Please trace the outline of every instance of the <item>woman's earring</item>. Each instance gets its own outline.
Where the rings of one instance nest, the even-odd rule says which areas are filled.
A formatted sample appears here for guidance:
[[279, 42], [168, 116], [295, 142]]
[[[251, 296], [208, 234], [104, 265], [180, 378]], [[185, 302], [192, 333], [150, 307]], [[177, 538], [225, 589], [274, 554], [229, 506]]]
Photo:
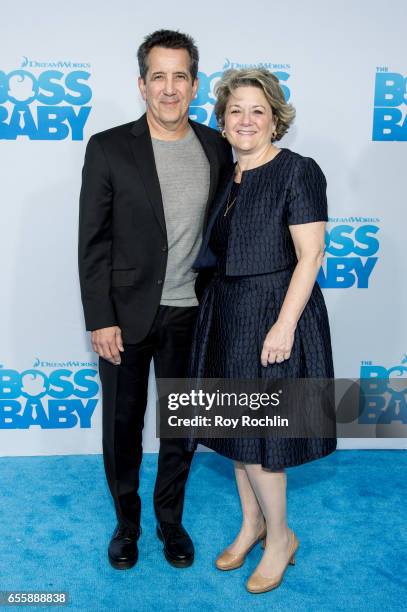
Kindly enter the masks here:
[[272, 139], [275, 140], [277, 135], [277, 133], [275, 129], [274, 129], [272, 133]]
[[222, 137], [225, 138], [226, 138], [226, 132], [224, 128], [221, 133]]

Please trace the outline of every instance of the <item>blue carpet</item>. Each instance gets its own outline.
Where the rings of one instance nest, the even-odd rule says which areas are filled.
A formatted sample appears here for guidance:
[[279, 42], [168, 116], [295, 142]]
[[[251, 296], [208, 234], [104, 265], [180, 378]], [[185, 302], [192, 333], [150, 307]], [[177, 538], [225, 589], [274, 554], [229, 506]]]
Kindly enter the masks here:
[[112, 505], [105, 482], [101, 456], [0, 458], [0, 483], [2, 494], [0, 513], [0, 590], [22, 590], [69, 591], [70, 609], [92, 611], [206, 611], [253, 610], [300, 611], [405, 610], [407, 598], [406, 474], [407, 456], [406, 451], [338, 451], [327, 458], [289, 470], [289, 522], [301, 541], [296, 567], [289, 567], [281, 588], [263, 595], [249, 595], [243, 584], [260, 559], [261, 548], [255, 548], [241, 569], [223, 574], [214, 568], [213, 561], [219, 551], [231, 541], [239, 526], [240, 515], [231, 462], [216, 455], [204, 453], [195, 456], [187, 493], [184, 522], [196, 544], [196, 561], [190, 569], [174, 569], [165, 562], [155, 532], [152, 495], [157, 455], [146, 455], [143, 460], [141, 493], [144, 501], [139, 564], [129, 571], [114, 571], [107, 562], [106, 548], [115, 523]]

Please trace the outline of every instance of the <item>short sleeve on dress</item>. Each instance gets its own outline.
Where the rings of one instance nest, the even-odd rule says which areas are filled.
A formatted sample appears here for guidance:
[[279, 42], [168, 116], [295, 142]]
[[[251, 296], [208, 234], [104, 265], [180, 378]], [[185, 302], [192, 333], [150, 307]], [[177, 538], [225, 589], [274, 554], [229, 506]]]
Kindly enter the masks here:
[[319, 165], [312, 158], [302, 157], [298, 161], [294, 174], [289, 196], [287, 221], [289, 225], [304, 224], [319, 221], [328, 221], [327, 210], [326, 179]]

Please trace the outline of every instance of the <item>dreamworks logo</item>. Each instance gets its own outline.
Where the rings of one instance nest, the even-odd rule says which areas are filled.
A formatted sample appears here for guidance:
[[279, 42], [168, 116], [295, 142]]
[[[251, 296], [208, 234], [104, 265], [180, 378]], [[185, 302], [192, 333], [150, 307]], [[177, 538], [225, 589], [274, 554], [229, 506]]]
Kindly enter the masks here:
[[49, 61], [41, 61], [29, 59], [27, 56], [23, 56], [20, 67], [23, 68], [43, 68], [64, 69], [81, 68], [85, 68], [89, 69], [91, 65], [89, 63], [66, 61], [67, 60]]
[[234, 69], [260, 69], [264, 68], [273, 72], [276, 70], [282, 70], [286, 71], [291, 69], [290, 64], [278, 64], [270, 62], [246, 63], [235, 62], [230, 60], [226, 58], [223, 66], [223, 70]]
[[232, 62], [228, 59], [226, 59], [221, 70], [212, 73], [198, 72], [199, 84], [199, 88], [196, 97], [192, 102], [190, 108], [190, 118], [216, 129], [217, 123], [214, 111], [214, 106], [216, 101], [214, 93], [214, 88], [225, 70], [232, 68], [251, 68], [258, 67], [267, 68], [278, 78], [286, 99], [287, 103], [292, 95], [287, 83], [291, 75], [291, 68], [289, 64], [275, 64], [271, 62], [261, 62], [256, 64]]

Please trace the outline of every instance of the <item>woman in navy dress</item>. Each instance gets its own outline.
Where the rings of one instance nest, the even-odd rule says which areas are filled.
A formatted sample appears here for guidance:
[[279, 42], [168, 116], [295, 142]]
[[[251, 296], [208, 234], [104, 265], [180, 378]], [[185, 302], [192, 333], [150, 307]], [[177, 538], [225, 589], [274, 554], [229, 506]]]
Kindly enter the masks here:
[[[277, 79], [267, 70], [227, 70], [218, 84], [215, 111], [223, 135], [233, 147], [237, 160], [233, 173], [225, 179], [216, 199], [195, 267], [200, 271], [214, 266], [217, 272], [205, 290], [200, 304], [191, 360], [191, 376], [199, 378], [334, 378], [328, 317], [323, 297], [316, 278], [323, 259], [327, 209], [325, 177], [315, 161], [274, 144], [286, 133], [295, 115], [294, 109], [287, 103]], [[235, 540], [221, 553], [216, 562], [218, 569], [229, 570], [242, 566], [247, 554], [258, 541], [265, 540], [264, 556], [246, 586], [250, 592], [259, 593], [273, 589], [280, 584], [288, 564], [294, 564], [294, 556], [299, 543], [286, 521], [286, 468], [324, 457], [336, 449], [336, 438], [294, 438], [263, 439], [203, 439], [195, 440], [234, 460], [236, 477], [243, 517], [241, 529]]]

